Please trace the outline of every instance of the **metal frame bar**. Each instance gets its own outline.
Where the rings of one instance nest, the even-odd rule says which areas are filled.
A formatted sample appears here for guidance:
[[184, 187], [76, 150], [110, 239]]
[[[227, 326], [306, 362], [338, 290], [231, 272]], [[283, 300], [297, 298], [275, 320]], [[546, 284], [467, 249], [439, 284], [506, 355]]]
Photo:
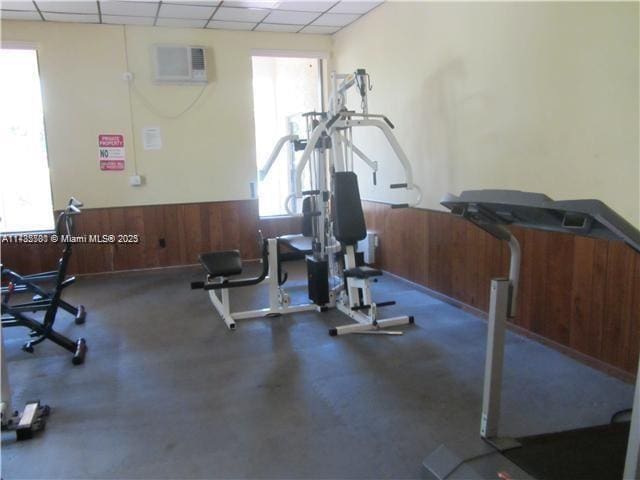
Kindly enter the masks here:
[[3, 337], [2, 330], [0, 327], [0, 349], [1, 387], [0, 410], [0, 421], [3, 428], [8, 426], [13, 416], [12, 401], [12, 395], [9, 378], [9, 374], [6, 359], [4, 340]]
[[208, 290], [209, 295], [211, 302], [222, 318], [227, 326], [231, 330], [235, 330], [237, 320], [265, 317], [270, 315], [274, 316], [307, 311], [317, 311], [320, 307], [314, 304], [289, 305], [287, 301], [282, 301], [286, 293], [278, 284], [278, 241], [275, 237], [267, 240], [268, 246], [269, 275], [266, 279], [269, 286], [269, 306], [265, 308], [238, 312], [231, 312], [229, 292], [229, 288], [220, 288], [220, 296], [216, 295], [216, 290]]
[[491, 292], [488, 325], [484, 380], [481, 425], [480, 431], [481, 437], [490, 440], [497, 437], [500, 411], [505, 332], [509, 305], [509, 295], [510, 281], [506, 279], [492, 279], [490, 288]]
[[[629, 437], [628, 440], [623, 479], [640, 479], [640, 378], [637, 377], [635, 388]], [[640, 376], [640, 358], [639, 356], [638, 369], [638, 375]]]
[[[330, 334], [335, 336], [366, 331], [376, 330], [393, 326], [404, 325], [412, 323], [410, 316], [402, 316], [379, 320], [377, 318], [377, 311], [376, 306], [372, 299], [369, 279], [361, 279], [349, 277], [346, 280], [346, 292], [348, 296], [348, 304], [345, 303], [344, 298], [336, 302], [337, 309], [348, 316], [357, 323], [335, 327], [330, 330]], [[355, 249], [353, 245], [346, 246], [346, 251], [344, 256], [346, 269], [356, 268]], [[359, 310], [352, 309], [361, 305], [371, 305], [368, 315]], [[362, 290], [362, 303], [359, 294]]]
[[482, 409], [480, 432], [481, 438], [487, 441], [500, 451], [516, 447], [520, 445], [515, 439], [504, 437], [499, 437], [498, 430], [501, 402], [504, 356], [505, 337], [507, 320], [515, 315], [521, 258], [521, 250], [518, 240], [508, 230], [504, 229], [504, 233], [508, 235], [505, 240], [508, 244], [510, 249], [509, 279], [492, 279], [490, 290], [490, 307], [489, 311]]

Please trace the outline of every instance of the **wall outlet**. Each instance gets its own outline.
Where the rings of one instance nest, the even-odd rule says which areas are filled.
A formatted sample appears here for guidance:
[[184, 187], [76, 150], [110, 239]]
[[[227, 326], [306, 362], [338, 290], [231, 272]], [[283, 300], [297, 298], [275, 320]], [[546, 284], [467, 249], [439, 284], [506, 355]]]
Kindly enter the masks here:
[[128, 82], [134, 81], [133, 80], [134, 76], [132, 72], [123, 72], [122, 77], [123, 81]]
[[129, 182], [130, 186], [141, 186], [143, 182], [143, 177], [140, 175], [134, 175], [129, 177]]

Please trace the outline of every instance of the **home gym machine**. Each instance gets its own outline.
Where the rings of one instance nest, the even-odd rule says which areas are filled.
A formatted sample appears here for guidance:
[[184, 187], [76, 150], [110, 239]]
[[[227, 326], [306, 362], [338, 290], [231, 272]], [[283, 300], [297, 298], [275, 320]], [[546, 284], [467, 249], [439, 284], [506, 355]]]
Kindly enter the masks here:
[[[519, 243], [507, 227], [511, 225], [577, 235], [593, 238], [622, 241], [640, 254], [640, 232], [605, 204], [597, 200], [580, 200], [554, 201], [543, 194], [504, 190], [463, 191], [460, 196], [448, 195], [440, 202], [455, 215], [466, 219], [496, 238], [507, 243], [511, 253], [509, 277], [505, 279], [492, 279], [490, 290], [490, 303], [480, 437], [516, 465], [532, 475], [547, 478], [610, 478], [639, 479], [640, 470], [640, 381], [636, 381], [635, 392], [626, 449], [626, 457], [620, 452], [618, 465], [613, 454], [599, 454], [600, 449], [610, 448], [613, 438], [626, 435], [627, 430], [614, 424], [514, 439], [499, 436], [498, 429], [500, 409], [506, 321], [515, 316], [521, 254]], [[424, 461], [425, 469], [439, 479], [449, 478], [454, 471], [465, 464], [465, 478], [477, 478], [464, 458], [477, 458], [476, 451], [462, 456], [442, 445]], [[589, 448], [589, 453], [579, 455], [579, 448]], [[568, 466], [572, 460], [580, 465]]]
[[[199, 259], [206, 272], [206, 282], [191, 282], [191, 289], [202, 289], [207, 290], [211, 301], [229, 329], [235, 330], [237, 320], [264, 317], [272, 317], [290, 313], [317, 310], [319, 306], [312, 304], [291, 305], [290, 296], [282, 287], [280, 260], [279, 241], [276, 237], [271, 239], [260, 239], [262, 271], [257, 277], [232, 279], [228, 278], [242, 274], [243, 264], [238, 250], [212, 252], [199, 255]], [[265, 280], [269, 283], [269, 306], [265, 308], [240, 312], [231, 312], [229, 290], [233, 288], [250, 286], [258, 284]], [[220, 291], [220, 296], [215, 292]]]
[[[285, 208], [291, 216], [303, 216], [310, 226], [304, 235], [288, 236], [266, 240], [262, 247], [264, 274], [250, 280], [231, 280], [226, 277], [241, 274], [242, 266], [238, 251], [216, 252], [201, 255], [200, 260], [207, 274], [206, 282], [192, 282], [192, 288], [221, 291], [221, 298], [210, 291], [211, 300], [229, 328], [235, 328], [235, 319], [336, 307], [357, 323], [330, 329], [331, 335], [361, 332], [377, 332], [384, 327], [411, 323], [413, 319], [407, 316], [378, 320], [378, 309], [396, 303], [391, 301], [375, 303], [372, 298], [370, 285], [382, 272], [364, 265], [360, 255], [356, 254], [356, 243], [367, 236], [354, 167], [354, 155], [360, 158], [372, 171], [375, 185], [378, 164], [353, 144], [353, 127], [375, 127], [383, 133], [404, 169], [404, 182], [390, 185], [391, 189], [405, 189], [416, 194], [416, 198], [411, 202], [391, 206], [397, 208], [417, 205], [421, 198], [421, 190], [413, 182], [411, 165], [392, 132], [393, 125], [385, 115], [369, 114], [367, 95], [371, 85], [366, 70], [360, 69], [350, 74], [331, 74], [332, 93], [328, 112], [309, 112], [302, 115], [306, 122], [307, 140], [292, 133], [280, 139], [259, 174], [261, 180], [266, 177], [285, 146], [289, 144], [294, 151], [302, 151], [293, 176], [292, 192], [286, 199]], [[281, 243], [306, 254], [309, 298], [314, 303], [297, 306], [289, 305], [281, 283], [279, 249]], [[255, 284], [269, 278], [270, 305], [267, 309], [231, 314], [228, 308], [228, 288]], [[362, 112], [358, 113], [346, 108], [346, 94], [353, 86], [359, 94]], [[302, 215], [293, 205], [302, 200]]]
[[[4, 328], [17, 326], [29, 328], [33, 338], [23, 346], [24, 351], [32, 352], [35, 345], [48, 339], [73, 353], [72, 364], [77, 365], [83, 363], [87, 349], [86, 342], [82, 337], [74, 341], [53, 330], [58, 308], [63, 308], [74, 315], [76, 324], [84, 323], [86, 312], [83, 306], [75, 307], [61, 300], [62, 291], [75, 281], [74, 277], [66, 278], [66, 272], [72, 249], [73, 217], [80, 213], [81, 202], [71, 198], [67, 206], [59, 215], [56, 222], [56, 233], [64, 243], [63, 251], [56, 271], [26, 276], [22, 276], [2, 266], [2, 280], [9, 282], [2, 290], [2, 329], [0, 329], [0, 360], [2, 369], [0, 411], [0, 421], [2, 430], [15, 430], [18, 441], [32, 438], [34, 434], [44, 428], [50, 411], [49, 407], [37, 401], [27, 403], [22, 413], [13, 410], [9, 377], [2, 334]], [[18, 304], [9, 302], [14, 293], [33, 293], [34, 297], [31, 302]], [[37, 284], [52, 279], [56, 282], [53, 291], [48, 291]], [[44, 320], [40, 321], [26, 315], [26, 312], [37, 312], [44, 311]]]

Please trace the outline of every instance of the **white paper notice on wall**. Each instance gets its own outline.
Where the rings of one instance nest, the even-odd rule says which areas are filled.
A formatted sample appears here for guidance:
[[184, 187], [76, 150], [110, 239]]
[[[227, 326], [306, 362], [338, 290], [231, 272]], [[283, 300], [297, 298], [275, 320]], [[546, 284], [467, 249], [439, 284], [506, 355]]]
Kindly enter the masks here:
[[144, 127], [142, 131], [143, 141], [144, 150], [160, 150], [162, 147], [162, 143], [160, 127]]

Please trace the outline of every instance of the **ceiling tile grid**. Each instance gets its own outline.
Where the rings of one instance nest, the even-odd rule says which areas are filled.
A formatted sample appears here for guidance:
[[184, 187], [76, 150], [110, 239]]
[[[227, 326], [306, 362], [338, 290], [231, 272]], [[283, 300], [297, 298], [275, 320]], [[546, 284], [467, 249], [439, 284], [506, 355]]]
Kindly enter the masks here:
[[102, 23], [107, 24], [134, 25], [153, 26], [155, 21], [155, 17], [134, 16], [112, 15], [108, 15], [103, 13], [101, 19], [102, 17]]
[[158, 11], [158, 4], [149, 2], [116, 1], [104, 1], [100, 3], [102, 15], [114, 15], [133, 16], [150, 17], [154, 19]]
[[237, 30], [250, 31], [257, 25], [252, 22], [232, 22], [226, 21], [212, 20], [207, 24], [207, 28], [214, 29]]
[[91, 14], [98, 15], [98, 2], [86, 1], [62, 1], [42, 0], [37, 3], [38, 8], [43, 12], [52, 12], [72, 14]]
[[212, 6], [201, 6], [182, 4], [163, 3], [160, 6], [158, 13], [158, 18], [170, 18], [193, 19], [200, 19], [209, 20], [213, 14], [216, 7]]
[[172, 0], [168, 1], [152, 0], [0, 0], [0, 19], [17, 20], [155, 26], [164, 27], [197, 28], [250, 31], [301, 33], [330, 35], [351, 24], [381, 4], [383, 0], [246, 0]]
[[261, 23], [255, 27], [255, 31], [281, 32], [298, 33], [305, 25], [291, 24], [279, 24]]

